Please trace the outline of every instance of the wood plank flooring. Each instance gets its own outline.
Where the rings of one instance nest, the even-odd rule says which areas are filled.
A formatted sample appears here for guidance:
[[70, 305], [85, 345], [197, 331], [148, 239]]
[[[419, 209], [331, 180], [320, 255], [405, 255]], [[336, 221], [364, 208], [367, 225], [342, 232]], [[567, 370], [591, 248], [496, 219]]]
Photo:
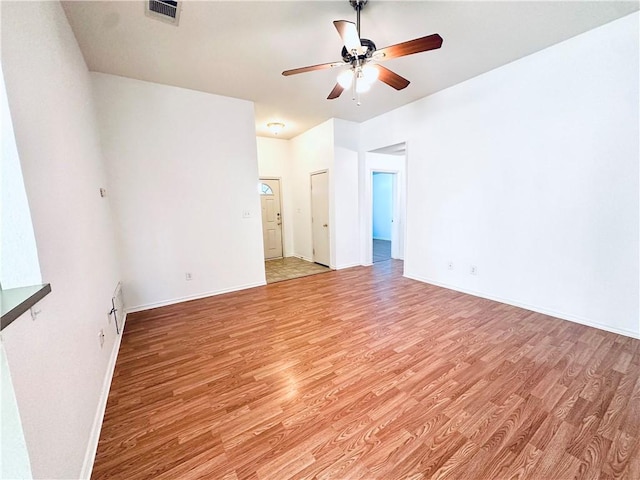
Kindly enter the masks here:
[[467, 479], [640, 479], [640, 341], [403, 278], [401, 262], [393, 261], [328, 273], [129, 315], [111, 388], [92, 479]]

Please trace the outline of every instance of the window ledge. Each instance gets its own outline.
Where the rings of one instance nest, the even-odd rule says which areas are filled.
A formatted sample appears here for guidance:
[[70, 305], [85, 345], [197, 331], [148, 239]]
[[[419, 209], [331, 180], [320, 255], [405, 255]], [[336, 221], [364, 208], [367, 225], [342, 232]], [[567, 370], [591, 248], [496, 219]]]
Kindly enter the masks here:
[[1, 331], [5, 328], [39, 301], [52, 291], [49, 283], [45, 284], [4, 290], [0, 290], [1, 322]]

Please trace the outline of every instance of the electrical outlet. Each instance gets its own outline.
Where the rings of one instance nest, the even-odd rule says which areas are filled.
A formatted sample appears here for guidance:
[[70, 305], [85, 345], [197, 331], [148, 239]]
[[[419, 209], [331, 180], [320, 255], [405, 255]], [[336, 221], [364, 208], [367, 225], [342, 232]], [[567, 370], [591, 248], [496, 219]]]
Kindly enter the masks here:
[[475, 265], [471, 265], [470, 270], [470, 274], [473, 275], [477, 275], [478, 271], [476, 266]]
[[192, 279], [192, 274], [190, 272], [186, 272], [188, 273], [185, 273], [185, 277], [186, 281], [191, 281]]
[[249, 210], [243, 210], [242, 215], [243, 218], [251, 218], [251, 211]]
[[104, 329], [100, 329], [99, 335], [100, 347], [103, 348], [105, 339]]
[[103, 198], [107, 196], [107, 192], [105, 188], [101, 188], [99, 189], [100, 193], [100, 196]]
[[449, 270], [453, 270], [454, 269], [454, 265], [452, 261], [449, 261], [448, 264], [448, 268]]

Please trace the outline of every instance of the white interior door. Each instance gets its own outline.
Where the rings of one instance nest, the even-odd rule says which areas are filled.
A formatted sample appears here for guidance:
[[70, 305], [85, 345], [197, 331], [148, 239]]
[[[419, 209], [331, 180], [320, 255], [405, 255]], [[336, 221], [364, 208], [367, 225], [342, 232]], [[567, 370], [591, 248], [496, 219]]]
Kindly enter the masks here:
[[261, 179], [261, 204], [263, 235], [263, 243], [265, 259], [281, 258], [283, 256], [282, 235], [282, 221], [280, 197], [280, 182], [276, 179]]
[[330, 251], [329, 228], [329, 199], [328, 176], [327, 172], [311, 174], [312, 231], [313, 255], [314, 262], [330, 267]]

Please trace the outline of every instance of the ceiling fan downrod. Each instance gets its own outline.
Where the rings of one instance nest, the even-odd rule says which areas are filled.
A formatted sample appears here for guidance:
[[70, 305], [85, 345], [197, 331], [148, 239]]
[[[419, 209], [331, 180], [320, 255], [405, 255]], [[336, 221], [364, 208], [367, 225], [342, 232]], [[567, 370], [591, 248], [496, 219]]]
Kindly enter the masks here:
[[357, 20], [356, 25], [359, 38], [361, 34], [360, 29], [360, 13], [362, 9], [368, 2], [368, 0], [349, 0], [350, 5], [353, 7], [356, 12], [357, 16]]

